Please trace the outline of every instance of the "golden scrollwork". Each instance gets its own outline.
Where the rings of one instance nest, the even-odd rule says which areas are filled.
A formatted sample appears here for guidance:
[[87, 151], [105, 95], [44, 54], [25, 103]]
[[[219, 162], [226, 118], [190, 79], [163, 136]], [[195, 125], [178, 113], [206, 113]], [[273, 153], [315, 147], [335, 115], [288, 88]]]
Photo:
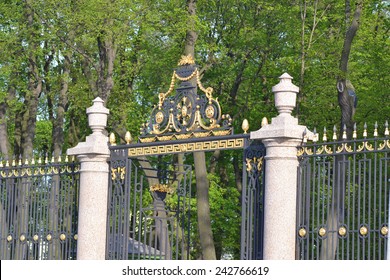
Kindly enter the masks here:
[[195, 62], [194, 57], [193, 59], [192, 55], [186, 55], [188, 56], [182, 55], [180, 61], [178, 62], [178, 66], [180, 66], [194, 64]]
[[239, 138], [233, 139], [212, 140], [200, 142], [196, 142], [171, 144], [163, 144], [154, 146], [142, 147], [133, 147], [128, 149], [128, 153], [129, 157], [135, 157], [147, 155], [153, 155], [174, 153], [189, 152], [203, 151], [223, 149], [231, 149], [240, 148], [244, 147], [244, 138]]
[[212, 131], [212, 135], [217, 136], [223, 136], [228, 135], [232, 133], [232, 130], [230, 129], [228, 130], [214, 130]]
[[341, 146], [337, 147], [336, 149], [336, 153], [340, 153], [344, 151], [352, 153], [353, 151], [352, 147], [346, 143], [342, 143]]
[[155, 192], [155, 191], [168, 193], [169, 194], [173, 193], [173, 189], [171, 188], [166, 184], [156, 184], [149, 187], [150, 191]]
[[374, 149], [372, 145], [373, 144], [371, 144], [366, 141], [364, 141], [361, 146], [360, 144], [357, 149], [357, 152], [360, 152], [364, 150], [371, 151], [375, 150]]
[[119, 175], [121, 180], [124, 180], [125, 179], [126, 167], [119, 167], [115, 168], [111, 168], [111, 178], [113, 181], [117, 179], [119, 177], [116, 175]]
[[390, 149], [390, 140], [383, 140], [383, 142], [379, 144], [378, 150], [382, 150], [386, 148]]
[[299, 147], [297, 151], [297, 156], [299, 157], [304, 155], [304, 148]]
[[246, 158], [246, 166], [247, 166], [246, 170], [249, 172], [251, 172], [253, 170], [253, 166], [254, 164], [257, 169], [257, 171], [260, 171], [262, 169], [263, 161], [263, 157], [258, 158], [254, 157], [253, 159]]

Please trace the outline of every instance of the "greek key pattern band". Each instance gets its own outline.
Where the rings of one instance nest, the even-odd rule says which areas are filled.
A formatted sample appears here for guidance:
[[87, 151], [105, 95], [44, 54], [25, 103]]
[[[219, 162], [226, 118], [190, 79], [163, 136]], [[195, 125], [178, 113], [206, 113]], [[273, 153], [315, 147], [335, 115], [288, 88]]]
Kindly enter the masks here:
[[176, 153], [192, 152], [201, 151], [207, 151], [228, 149], [244, 148], [244, 138], [239, 138], [235, 139], [212, 140], [208, 141], [196, 142], [185, 143], [169, 144], [153, 146], [128, 148], [128, 156], [133, 157], [153, 155], [169, 154]]

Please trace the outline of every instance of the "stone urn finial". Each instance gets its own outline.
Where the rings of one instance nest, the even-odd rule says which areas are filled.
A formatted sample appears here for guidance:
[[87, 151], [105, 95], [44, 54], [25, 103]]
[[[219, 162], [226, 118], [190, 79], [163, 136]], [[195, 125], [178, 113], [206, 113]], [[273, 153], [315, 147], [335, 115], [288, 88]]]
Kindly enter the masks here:
[[279, 77], [280, 81], [278, 84], [272, 87], [272, 90], [275, 95], [275, 105], [280, 115], [281, 114], [286, 114], [291, 115], [292, 111], [296, 105], [296, 101], [297, 93], [299, 92], [299, 88], [292, 83], [292, 77], [288, 73], [284, 73], [283, 75]]
[[109, 113], [109, 109], [107, 109], [104, 105], [104, 101], [99, 97], [98, 97], [93, 100], [93, 105], [86, 110], [88, 117], [88, 121], [89, 125], [92, 130], [93, 134], [101, 134], [105, 128], [107, 124], [107, 117]]

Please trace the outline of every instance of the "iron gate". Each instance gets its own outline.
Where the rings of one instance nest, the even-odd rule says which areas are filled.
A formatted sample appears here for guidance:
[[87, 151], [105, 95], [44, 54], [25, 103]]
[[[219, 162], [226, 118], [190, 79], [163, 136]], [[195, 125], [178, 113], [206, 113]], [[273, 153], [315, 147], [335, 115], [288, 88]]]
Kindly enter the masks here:
[[[365, 138], [360, 140], [356, 140], [356, 130], [353, 134], [355, 139], [348, 141], [346, 140], [303, 145], [299, 153], [301, 162], [299, 168], [298, 179], [297, 252], [297, 259], [340, 259], [363, 260], [386, 259], [388, 232], [388, 216], [390, 173], [390, 143], [388, 129], [386, 126], [385, 138], [366, 139], [367, 132], [365, 128], [364, 132]], [[336, 130], [332, 139], [337, 139]], [[375, 128], [374, 137], [378, 134]], [[325, 133], [324, 140], [327, 138]]]
[[0, 160], [0, 259], [7, 260], [65, 260], [76, 259], [78, 203], [79, 177], [79, 164], [74, 162], [53, 162], [44, 161], [40, 160], [6, 162], [4, 166]]
[[[191, 192], [191, 166], [169, 166], [164, 163], [158, 162], [158, 166], [148, 160], [128, 158], [126, 149], [114, 149], [110, 160], [111, 178], [108, 213], [109, 217], [108, 225], [107, 252], [107, 259], [189, 259], [189, 236], [190, 226], [189, 222], [191, 207], [189, 200]], [[168, 195], [171, 199], [165, 200]]]
[[[262, 259], [263, 179], [263, 158], [265, 154], [264, 146], [259, 142], [250, 142], [247, 125], [243, 125], [244, 134], [234, 135], [231, 116], [222, 113], [219, 103], [212, 95], [212, 88], [204, 88], [200, 82], [199, 71], [192, 58], [187, 56], [182, 58], [172, 76], [171, 86], [167, 92], [158, 94], [159, 100], [153, 109], [149, 120], [142, 125], [138, 143], [130, 144], [131, 138], [130, 133], [125, 137], [127, 145], [116, 145], [112, 138], [110, 165], [110, 182], [109, 207], [107, 231], [107, 259], [189, 259], [191, 247], [191, 231], [195, 231], [190, 222], [191, 205], [190, 200], [196, 188], [192, 187], [191, 166], [175, 165], [170, 163], [172, 155], [230, 149], [244, 149], [243, 166], [242, 214], [241, 223], [241, 259]], [[175, 80], [181, 81], [175, 95], [170, 96], [174, 89]], [[197, 92], [198, 87], [205, 94], [200, 96]]]

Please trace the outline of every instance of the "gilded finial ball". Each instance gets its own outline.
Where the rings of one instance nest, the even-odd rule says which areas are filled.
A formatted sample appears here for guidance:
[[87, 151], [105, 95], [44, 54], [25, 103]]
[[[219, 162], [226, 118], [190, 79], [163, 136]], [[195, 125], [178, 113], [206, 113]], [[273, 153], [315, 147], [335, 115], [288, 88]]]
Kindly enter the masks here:
[[261, 124], [261, 127], [263, 127], [267, 125], [268, 125], [268, 121], [266, 117], [263, 117]]
[[242, 128], [244, 132], [245, 135], [249, 129], [249, 123], [247, 119], [244, 119], [242, 124]]
[[109, 140], [110, 144], [112, 145], [116, 145], [116, 138], [114, 133], [110, 133]]
[[130, 144], [132, 141], [132, 137], [130, 132], [128, 130], [125, 135], [125, 140], [127, 144]]

